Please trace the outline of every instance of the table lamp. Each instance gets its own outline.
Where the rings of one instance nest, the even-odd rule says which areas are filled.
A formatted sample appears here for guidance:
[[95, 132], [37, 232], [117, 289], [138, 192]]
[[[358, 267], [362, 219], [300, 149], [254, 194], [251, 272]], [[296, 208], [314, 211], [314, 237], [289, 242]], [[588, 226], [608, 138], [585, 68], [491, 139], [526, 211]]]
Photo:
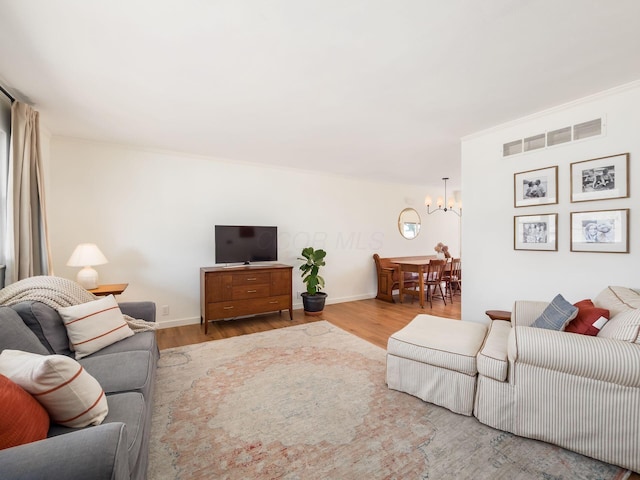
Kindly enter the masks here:
[[96, 245], [91, 243], [84, 243], [78, 245], [73, 252], [67, 263], [67, 266], [84, 267], [77, 273], [77, 282], [86, 289], [95, 289], [98, 285], [98, 272], [91, 266], [106, 264], [108, 261]]

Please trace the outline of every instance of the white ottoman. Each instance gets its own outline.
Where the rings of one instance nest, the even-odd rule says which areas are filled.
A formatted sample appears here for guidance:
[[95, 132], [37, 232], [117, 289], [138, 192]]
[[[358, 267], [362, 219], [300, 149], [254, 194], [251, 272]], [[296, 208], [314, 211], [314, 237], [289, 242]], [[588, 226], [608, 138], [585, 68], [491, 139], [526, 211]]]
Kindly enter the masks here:
[[443, 318], [422, 314], [417, 316], [405, 327], [392, 335], [388, 340], [386, 381], [389, 388], [408, 393], [428, 402], [442, 406], [456, 413], [472, 416], [477, 374], [476, 357], [485, 339], [487, 328], [484, 324]]

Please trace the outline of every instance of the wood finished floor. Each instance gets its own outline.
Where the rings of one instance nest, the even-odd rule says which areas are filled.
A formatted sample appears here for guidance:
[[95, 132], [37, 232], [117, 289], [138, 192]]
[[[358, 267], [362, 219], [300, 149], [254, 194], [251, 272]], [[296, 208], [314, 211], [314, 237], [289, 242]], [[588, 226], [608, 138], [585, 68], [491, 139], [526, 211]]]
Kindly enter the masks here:
[[326, 306], [322, 315], [317, 317], [305, 316], [303, 310], [293, 310], [293, 320], [289, 319], [288, 312], [276, 313], [235, 320], [210, 322], [206, 336], [203, 325], [190, 325], [157, 330], [157, 336], [160, 349], [168, 348], [226, 338], [323, 320], [327, 321], [382, 348], [386, 348], [388, 337], [411, 321], [417, 314], [424, 313], [455, 319], [461, 319], [460, 297], [454, 297], [453, 305], [449, 301], [445, 307], [441, 300], [435, 298], [432, 309], [427, 302], [423, 310], [415, 300], [412, 304], [410, 299], [401, 304], [372, 299], [335, 304]]

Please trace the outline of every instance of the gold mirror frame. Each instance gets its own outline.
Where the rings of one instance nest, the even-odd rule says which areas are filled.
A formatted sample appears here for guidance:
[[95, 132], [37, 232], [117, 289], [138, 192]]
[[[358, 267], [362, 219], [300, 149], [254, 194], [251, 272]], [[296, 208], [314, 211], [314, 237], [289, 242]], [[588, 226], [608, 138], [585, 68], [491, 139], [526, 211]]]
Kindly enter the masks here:
[[405, 208], [400, 213], [398, 220], [398, 227], [401, 235], [406, 239], [410, 240], [414, 239], [419, 235], [421, 224], [421, 220], [418, 212], [412, 208]]

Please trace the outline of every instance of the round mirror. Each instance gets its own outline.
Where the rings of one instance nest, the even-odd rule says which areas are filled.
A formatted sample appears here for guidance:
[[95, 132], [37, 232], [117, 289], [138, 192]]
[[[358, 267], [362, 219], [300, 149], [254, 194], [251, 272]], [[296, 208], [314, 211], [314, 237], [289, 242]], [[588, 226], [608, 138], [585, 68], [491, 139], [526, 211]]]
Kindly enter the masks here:
[[417, 237], [419, 233], [421, 225], [421, 221], [420, 217], [418, 213], [415, 209], [411, 208], [406, 208], [402, 210], [399, 216], [398, 223], [399, 230], [402, 236], [407, 239], [413, 239]]

